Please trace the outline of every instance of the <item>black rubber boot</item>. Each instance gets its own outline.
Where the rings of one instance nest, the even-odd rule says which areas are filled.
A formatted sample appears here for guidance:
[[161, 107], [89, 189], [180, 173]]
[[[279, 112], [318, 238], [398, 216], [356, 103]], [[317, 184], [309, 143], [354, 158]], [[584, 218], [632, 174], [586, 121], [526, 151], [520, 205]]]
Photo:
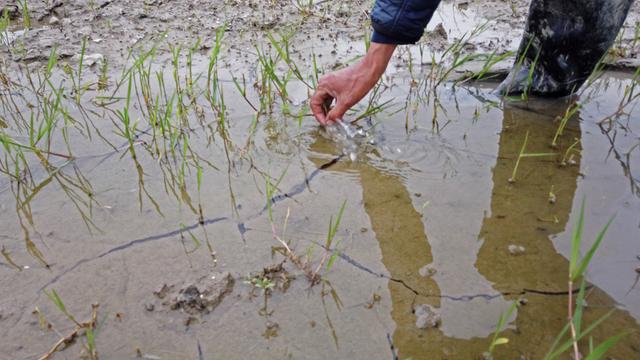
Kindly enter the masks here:
[[587, 79], [613, 43], [627, 16], [633, 0], [532, 0], [527, 23], [515, 64], [505, 81], [496, 90], [502, 94], [517, 94], [525, 92], [535, 95], [550, 96], [564, 96], [575, 92]]

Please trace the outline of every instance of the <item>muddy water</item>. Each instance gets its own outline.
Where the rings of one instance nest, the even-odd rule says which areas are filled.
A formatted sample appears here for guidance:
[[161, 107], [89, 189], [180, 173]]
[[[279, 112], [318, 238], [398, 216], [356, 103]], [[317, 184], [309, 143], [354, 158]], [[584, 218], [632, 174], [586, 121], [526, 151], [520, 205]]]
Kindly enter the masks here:
[[[208, 129], [193, 125], [189, 138], [193, 152], [216, 167], [204, 166], [198, 195], [196, 170], [189, 168], [186, 174], [190, 203], [166, 182], [181, 166], [175, 163], [173, 173], [139, 144], [134, 159], [125, 147], [116, 152], [99, 139], [75, 135], [72, 146], [76, 161], [55, 160], [65, 174], [80, 173], [91, 184], [96, 202], [90, 208], [76, 205], [61, 183], [47, 184], [30, 204], [34, 222], [29, 234], [51, 266], [47, 269], [27, 253], [10, 185], [3, 179], [0, 233], [3, 245], [23, 271], [17, 271], [3, 257], [0, 270], [1, 359], [37, 359], [74, 326], [43, 293], [55, 289], [75, 318], [89, 319], [92, 303], [100, 303], [96, 343], [101, 358], [131, 358], [139, 354], [150, 359], [237, 358], [431, 358], [475, 359], [487, 350], [501, 314], [518, 298], [527, 301], [512, 316], [503, 335], [511, 341], [495, 350], [496, 358], [542, 358], [566, 321], [568, 256], [571, 233], [582, 199], [586, 199], [585, 250], [611, 215], [617, 215], [589, 271], [587, 324], [615, 308], [610, 318], [592, 333], [596, 342], [626, 330], [637, 330], [640, 313], [637, 280], [640, 201], [637, 188], [638, 144], [635, 112], [615, 123], [607, 134], [596, 123], [616, 111], [620, 96], [630, 81], [625, 74], [609, 73], [581, 95], [582, 107], [570, 120], [555, 149], [549, 146], [568, 104], [562, 101], [536, 100], [495, 103], [491, 83], [453, 88], [449, 83], [437, 90], [442, 108], [434, 115], [441, 131], [433, 131], [434, 109], [409, 93], [411, 78], [406, 72], [396, 72], [387, 80], [393, 85], [380, 100], [394, 99], [390, 109], [373, 117], [378, 142], [353, 162], [341, 156], [339, 148], [306, 117], [299, 128], [297, 120], [279, 113], [261, 119], [250, 148], [244, 147], [253, 114], [230, 83], [225, 83], [230, 143]], [[293, 250], [302, 256], [313, 247], [313, 264], [319, 264], [330, 218], [346, 200], [346, 209], [333, 247], [341, 253], [329, 271], [321, 271], [326, 285], [311, 286], [301, 270], [289, 261], [284, 266], [295, 277], [286, 291], [274, 290], [265, 307], [261, 290], [244, 283], [245, 278], [285, 259], [271, 250], [276, 246], [266, 205], [265, 173], [279, 180], [271, 205], [276, 231], [289, 241]], [[192, 316], [164, 305], [154, 292], [166, 285], [178, 288], [228, 271], [235, 281], [213, 311]], [[93, 126], [116, 145], [124, 142], [114, 134], [113, 113], [94, 108]], [[441, 315], [438, 329], [417, 329], [414, 307], [428, 303]], [[615, 358], [638, 358], [640, 338], [633, 332], [610, 352]], [[522, 158], [513, 184], [509, 179], [526, 136], [526, 153], [554, 152], [561, 155]], [[55, 357], [77, 358], [82, 350], [75, 344]], [[39, 327], [35, 307], [59, 333]], [[41, 181], [47, 177], [35, 164], [33, 176]], [[86, 226], [80, 208], [96, 226]], [[138, 135], [149, 144], [149, 132]], [[340, 301], [328, 294], [331, 285]], [[133, 111], [143, 120], [138, 103]], [[204, 217], [199, 224], [199, 205]], [[144, 185], [141, 191], [139, 164]], [[204, 242], [208, 239], [215, 257]], [[122, 100], [110, 108], [123, 107]]]
[[[261, 102], [255, 87], [260, 75], [252, 41], [264, 31], [299, 21], [303, 30], [292, 44], [293, 57], [304, 73], [312, 69], [311, 53], [317, 54], [321, 68], [328, 69], [347, 62], [363, 51], [363, 16], [319, 1], [324, 15], [301, 16], [293, 5], [274, 2], [257, 21], [248, 23], [237, 14], [255, 8], [253, 0], [226, 7], [214, 20], [206, 8], [194, 12], [160, 2], [141, 10], [124, 11], [107, 1], [89, 14], [81, 2], [66, 2], [55, 15], [63, 19], [58, 26], [43, 25], [51, 14], [37, 4], [38, 29], [27, 34], [23, 51], [11, 52], [12, 58], [45, 59], [51, 43], [90, 33], [88, 53], [102, 52], [112, 64], [108, 92], [89, 88], [76, 106], [69, 76], [56, 69], [51, 84], [65, 83], [65, 117], [60, 114], [50, 152], [74, 155], [72, 160], [53, 155], [47, 158], [54, 168], [45, 169], [34, 155], [27, 155], [33, 187], [22, 194], [6, 174], [0, 175], [0, 245], [9, 256], [0, 256], [0, 359], [38, 359], [75, 326], [44, 294], [55, 289], [78, 322], [90, 319], [92, 302], [99, 304], [96, 344], [100, 358], [195, 359], [229, 358], [478, 359], [488, 350], [499, 319], [518, 298], [523, 300], [502, 334], [510, 343], [495, 348], [495, 359], [542, 358], [566, 322], [568, 257], [572, 230], [584, 198], [586, 202], [584, 252], [607, 221], [616, 216], [588, 271], [587, 324], [613, 309], [613, 315], [592, 333], [595, 343], [626, 330], [639, 330], [640, 311], [638, 288], [640, 217], [638, 111], [631, 105], [612, 123], [597, 124], [617, 111], [619, 102], [631, 80], [628, 73], [609, 72], [579, 95], [580, 110], [571, 117], [555, 148], [550, 145], [568, 105], [566, 100], [505, 101], [491, 94], [494, 84], [439, 85], [437, 106], [420, 81], [432, 72], [422, 67], [457, 39], [491, 19], [488, 30], [473, 41], [472, 51], [514, 50], [518, 36], [512, 34], [524, 21], [527, 1], [516, 1], [515, 14], [508, 7], [470, 2], [468, 11], [444, 1], [421, 44], [401, 50], [376, 102], [390, 101], [386, 110], [373, 116], [367, 128], [375, 143], [360, 148], [355, 163], [314, 123], [304, 106], [310, 91], [293, 77], [287, 88], [290, 101], [285, 108], [277, 98], [271, 112], [262, 113], [252, 135], [253, 110], [233, 85], [232, 76], [246, 75], [247, 98], [255, 107]], [[134, 85], [130, 112], [137, 123], [133, 148], [118, 133], [124, 128], [117, 115], [125, 106], [126, 81], [116, 90], [129, 43], [108, 40], [131, 32], [142, 47], [170, 28], [169, 43], [193, 38], [219, 26], [218, 20], [229, 23], [219, 73], [226, 105], [223, 137], [218, 113], [206, 102], [207, 47], [198, 48], [192, 62], [197, 79], [195, 105], [185, 96], [185, 117], [181, 118], [173, 97], [171, 122], [182, 130], [181, 137], [155, 137], [140, 88]], [[25, 70], [9, 63], [5, 71], [11, 80], [26, 87], [3, 88], [0, 114], [8, 135], [24, 144], [29, 143], [28, 116], [40, 99], [29, 90]], [[325, 257], [320, 273], [325, 282], [312, 286], [301, 269], [288, 259], [283, 270], [274, 271], [285, 258], [272, 249], [282, 245], [273, 238], [273, 227], [299, 257], [309, 253], [314, 271]], [[164, 74], [166, 98], [153, 74], [150, 99], [161, 100], [160, 110], [176, 93], [168, 51], [163, 47], [152, 68]], [[639, 359], [640, 339], [636, 331], [628, 336], [609, 353], [617, 359]], [[328, 271], [325, 242], [331, 216], [335, 217], [344, 201], [345, 211], [331, 249], [338, 255]], [[417, 329], [414, 308], [428, 303], [441, 317], [438, 329]], [[265, 300], [262, 290], [244, 282], [249, 278], [273, 274], [277, 286]], [[514, 183], [509, 180], [526, 137], [526, 153], [555, 153], [545, 157], [526, 157], [520, 161]], [[81, 41], [63, 41], [58, 54], [67, 58], [80, 52]], [[76, 343], [53, 357], [74, 359], [83, 356], [82, 344]], [[621, 39], [632, 44], [636, 7]], [[99, 64], [84, 72], [84, 82], [95, 83], [100, 73]], [[27, 239], [39, 249], [49, 268], [28, 252]], [[185, 49], [179, 73], [185, 95]], [[354, 119], [366, 106], [362, 104], [344, 120]], [[275, 188], [268, 202], [266, 175]], [[633, 45], [625, 56], [638, 58]], [[283, 73], [288, 69], [281, 61], [276, 71]], [[65, 144], [62, 129], [68, 130], [70, 140]], [[441, 21], [447, 37], [436, 29]], [[211, 45], [211, 30], [203, 43]], [[21, 112], [27, 122], [15, 122]]]

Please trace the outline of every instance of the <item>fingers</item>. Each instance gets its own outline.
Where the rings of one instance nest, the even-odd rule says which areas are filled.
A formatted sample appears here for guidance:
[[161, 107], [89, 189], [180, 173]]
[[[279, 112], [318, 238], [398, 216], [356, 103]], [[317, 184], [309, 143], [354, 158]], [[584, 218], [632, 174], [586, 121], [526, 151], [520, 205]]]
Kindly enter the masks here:
[[343, 101], [340, 101], [340, 99], [338, 99], [335, 107], [332, 108], [325, 117], [325, 121], [328, 123], [329, 122], [334, 122], [338, 120], [342, 120], [344, 116], [345, 113], [349, 110], [350, 106]]
[[326, 104], [329, 103], [329, 104], [333, 101], [333, 97], [323, 88], [318, 88], [314, 94], [311, 98], [310, 102], [310, 106], [313, 114], [316, 119], [320, 124], [324, 125], [328, 122], [326, 117], [328, 108]]

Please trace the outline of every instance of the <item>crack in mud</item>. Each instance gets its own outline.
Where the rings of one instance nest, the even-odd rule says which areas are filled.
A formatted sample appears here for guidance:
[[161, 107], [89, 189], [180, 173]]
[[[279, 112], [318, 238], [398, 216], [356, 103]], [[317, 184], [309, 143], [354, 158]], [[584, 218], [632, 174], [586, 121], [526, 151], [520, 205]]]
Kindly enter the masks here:
[[386, 336], [389, 346], [392, 355], [392, 359], [394, 360], [398, 360], [398, 356], [396, 352], [396, 349], [394, 345], [390, 334], [386, 332]]
[[[438, 295], [432, 294], [425, 294], [421, 293], [409, 285], [402, 279], [394, 278], [384, 274], [373, 271], [364, 265], [358, 262], [343, 252], [338, 252], [338, 257], [354, 267], [360, 270], [380, 278], [384, 278], [402, 285], [417, 296], [421, 296], [429, 298], [437, 298], [446, 299], [454, 301], [471, 301], [477, 298], [482, 298], [488, 300], [492, 300], [504, 296], [513, 296], [529, 294], [534, 294], [548, 296], [568, 296], [570, 291], [551, 291], [536, 289], [524, 288], [518, 291], [498, 292], [494, 294], [472, 294], [456, 296], [442, 294]], [[585, 290], [593, 289], [593, 285], [586, 285]], [[570, 293], [575, 294], [579, 292], [579, 289], [573, 289]], [[326, 250], [334, 253], [337, 251], [321, 246]]]
[[65, 275], [76, 269], [80, 266], [86, 263], [105, 257], [114, 253], [122, 251], [134, 246], [152, 241], [161, 240], [169, 237], [178, 235], [182, 232], [192, 230], [200, 226], [205, 226], [230, 219], [226, 217], [219, 217], [210, 219], [175, 230], [161, 234], [154, 235], [138, 239], [132, 240], [126, 243], [119, 245], [91, 258], [86, 258], [77, 262], [72, 266], [56, 276], [40, 288], [37, 292], [40, 292], [57, 281]]
[[[129, 241], [125, 243], [112, 248], [93, 257], [80, 260], [72, 266], [56, 276], [44, 285], [38, 289], [38, 293], [55, 283], [67, 274], [73, 271], [82, 265], [90, 262], [144, 243], [165, 239], [174, 236], [176, 236], [185, 231], [193, 230], [201, 226], [205, 226], [225, 221], [232, 220], [228, 217], [216, 217], [199, 222], [167, 232]], [[329, 168], [339, 162], [345, 155], [341, 155], [317, 168], [300, 183], [295, 185], [287, 192], [283, 194], [275, 196], [270, 199], [272, 206], [286, 199], [291, 199], [295, 196], [299, 195], [320, 172]], [[245, 223], [258, 217], [268, 209], [266, 205], [258, 213], [237, 224], [237, 228], [244, 242], [245, 239], [244, 235], [248, 230]]]
[[[293, 186], [289, 191], [282, 194], [273, 196], [270, 200], [272, 206], [286, 199], [292, 199], [296, 196], [303, 192], [309, 185], [312, 180], [322, 171], [327, 169], [331, 167], [337, 163], [344, 158], [344, 155], [341, 155], [324, 164], [317, 168], [313, 171], [309, 175], [305, 177], [304, 181]], [[243, 222], [238, 225], [244, 226], [244, 223], [254, 219], [264, 214], [268, 210], [268, 206], [266, 204], [259, 212], [249, 217]]]
[[[274, 196], [270, 200], [271, 207], [282, 201], [293, 198], [301, 193], [310, 186], [310, 182], [322, 171], [328, 169], [340, 161], [345, 156], [341, 155], [337, 157], [317, 168], [305, 177], [304, 181], [293, 186], [288, 192]], [[247, 218], [243, 221], [238, 223], [237, 227], [243, 241], [246, 242], [244, 234], [250, 230], [246, 227], [246, 223], [259, 217], [265, 213], [269, 208], [266, 204], [259, 212]]]

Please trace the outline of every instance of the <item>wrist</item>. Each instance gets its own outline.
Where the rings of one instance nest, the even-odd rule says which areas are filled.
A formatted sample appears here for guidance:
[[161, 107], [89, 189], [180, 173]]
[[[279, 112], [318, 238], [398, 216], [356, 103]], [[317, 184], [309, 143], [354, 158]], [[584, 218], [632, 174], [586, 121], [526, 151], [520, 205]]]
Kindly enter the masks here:
[[363, 58], [361, 62], [361, 66], [374, 74], [379, 78], [384, 73], [397, 45], [393, 44], [371, 43], [371, 44], [367, 53]]

